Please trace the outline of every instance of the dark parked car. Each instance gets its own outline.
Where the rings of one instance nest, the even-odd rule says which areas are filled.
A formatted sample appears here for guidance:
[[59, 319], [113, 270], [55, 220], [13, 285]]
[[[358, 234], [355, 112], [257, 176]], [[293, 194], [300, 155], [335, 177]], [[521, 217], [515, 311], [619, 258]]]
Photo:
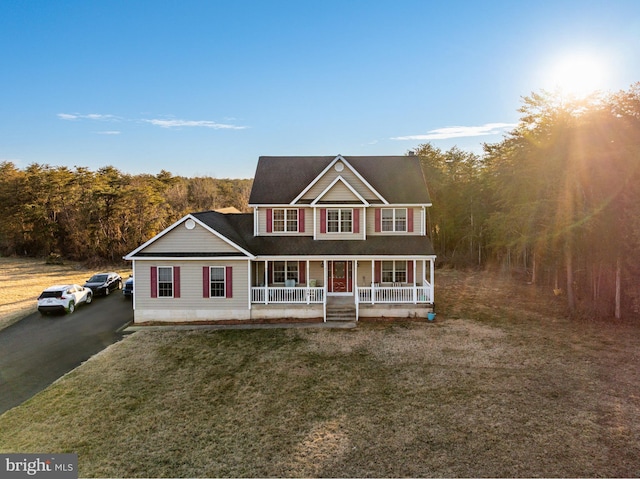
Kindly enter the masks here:
[[111, 291], [122, 289], [122, 280], [119, 274], [112, 272], [107, 273], [99, 273], [94, 275], [86, 282], [84, 286], [91, 289], [94, 295], [109, 295]]
[[133, 276], [131, 276], [125, 281], [123, 289], [123, 296], [126, 298], [132, 298], [133, 296], [133, 291], [134, 281]]

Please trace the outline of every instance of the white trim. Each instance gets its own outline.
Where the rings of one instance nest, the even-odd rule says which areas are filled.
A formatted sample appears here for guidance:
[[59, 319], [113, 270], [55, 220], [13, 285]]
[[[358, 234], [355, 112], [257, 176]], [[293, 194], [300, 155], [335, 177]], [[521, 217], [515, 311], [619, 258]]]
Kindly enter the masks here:
[[132, 300], [132, 307], [134, 311], [134, 315], [135, 314], [136, 306], [136, 296], [137, 298], [136, 289], [136, 260], [132, 260], [132, 271], [133, 277], [134, 283], [133, 281]]
[[350, 192], [354, 194], [365, 206], [370, 206], [370, 203], [359, 194], [340, 174], [326, 188], [310, 203], [312, 207], [313, 206], [317, 205], [321, 198], [327, 194], [339, 181], [348, 188]]
[[303, 190], [297, 197], [292, 200], [290, 204], [292, 205], [296, 204], [334, 165], [338, 161], [342, 161], [357, 178], [364, 183], [365, 186], [381, 201], [385, 204], [389, 202], [381, 195], [359, 174], [342, 155], [339, 155], [334, 158], [324, 170], [305, 188]]
[[[248, 258], [247, 263], [247, 290], [249, 293], [247, 296], [248, 305], [248, 309], [251, 310], [252, 308], [251, 294], [252, 286], [252, 262]], [[226, 270], [225, 272], [225, 280], [226, 278]], [[232, 276], [232, 282], [233, 280], [233, 274]]]
[[259, 209], [258, 207], [254, 207], [253, 212], [253, 231], [254, 237], [259, 235], [259, 215], [258, 211]]
[[[182, 218], [128, 254], [122, 258], [126, 260], [134, 260], [133, 256], [153, 243], [158, 240], [181, 224], [190, 219], [194, 221], [211, 233], [237, 250], [254, 260], [255, 256], [242, 248], [230, 240], [226, 237], [207, 225], [191, 214], [188, 214]], [[143, 259], [150, 259], [153, 257], [146, 257]], [[175, 259], [173, 258], [162, 258], [165, 259]]]
[[423, 260], [427, 261], [431, 260], [435, 261], [436, 257], [435, 255], [337, 255], [333, 256], [321, 255], [284, 255], [278, 256], [271, 255], [267, 256], [258, 256], [254, 259], [257, 261], [290, 260], [297, 260], [302, 261], [306, 260], [313, 261], [332, 260], [358, 260], [362, 261], [375, 260]]
[[123, 258], [125, 259], [135, 261], [133, 260], [142, 261], [164, 261], [168, 262], [177, 261], [242, 261], [247, 259], [252, 260], [256, 257], [247, 258], [244, 256], [204, 256], [200, 257], [170, 256], [143, 256], [145, 257], [129, 258]]

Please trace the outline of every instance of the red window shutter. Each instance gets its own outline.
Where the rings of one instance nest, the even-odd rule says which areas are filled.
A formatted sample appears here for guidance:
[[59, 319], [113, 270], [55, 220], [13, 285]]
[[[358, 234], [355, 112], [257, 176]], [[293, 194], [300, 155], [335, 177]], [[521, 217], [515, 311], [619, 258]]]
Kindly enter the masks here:
[[414, 270], [413, 265], [414, 265], [413, 261], [407, 261], [407, 283], [413, 283], [414, 281]]
[[226, 288], [225, 297], [228, 298], [232, 298], [232, 267], [228, 266], [225, 269], [225, 284]]
[[158, 294], [157, 293], [157, 267], [153, 266], [152, 265], [150, 274], [151, 292], [151, 298], [157, 298]]
[[324, 208], [323, 207], [320, 211], [320, 232], [322, 233], [326, 233], [326, 209]]
[[413, 208], [408, 208], [407, 211], [407, 231], [409, 232], [413, 232], [414, 230], [414, 225], [413, 220], [414, 212]]
[[180, 298], [180, 267], [175, 266], [177, 267], [173, 267], [174, 291], [174, 298]]
[[203, 284], [202, 287], [203, 298], [209, 298], [210, 296], [210, 267], [208, 266], [203, 266], [202, 271], [202, 280]]
[[267, 232], [270, 233], [272, 232], [272, 222], [273, 218], [272, 209], [271, 210], [270, 208], [266, 210], [266, 224]]
[[381, 212], [380, 208], [375, 208], [375, 232], [381, 232]]
[[360, 214], [360, 210], [356, 207], [353, 211], [353, 232], [355, 233], [359, 233], [360, 231], [360, 217], [359, 219]]
[[299, 267], [298, 265], [299, 273], [299, 283], [301, 284], [305, 284], [306, 282], [306, 262], [304, 261], [299, 261]]
[[381, 262], [379, 261], [375, 261], [374, 264], [374, 282], [376, 283], [380, 283], [381, 281]]
[[298, 232], [303, 233], [305, 232], [305, 210], [301, 208], [299, 209], [298, 210]]

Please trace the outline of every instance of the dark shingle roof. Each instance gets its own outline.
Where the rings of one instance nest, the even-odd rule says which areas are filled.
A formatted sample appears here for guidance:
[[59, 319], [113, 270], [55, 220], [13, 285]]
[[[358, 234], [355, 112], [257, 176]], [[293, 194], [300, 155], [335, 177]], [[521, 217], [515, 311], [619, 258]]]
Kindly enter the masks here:
[[320, 256], [361, 255], [434, 255], [435, 253], [428, 237], [415, 235], [393, 236], [370, 236], [365, 240], [315, 240], [310, 236], [253, 236], [253, 214], [223, 214], [211, 211], [192, 214], [197, 218], [244, 249], [256, 256], [270, 256], [274, 255], [291, 256]]
[[[431, 202], [419, 160], [417, 156], [343, 156], [345, 160], [377, 191], [391, 204], [426, 204]], [[259, 158], [249, 202], [253, 205], [266, 204], [288, 204], [294, 199], [337, 157], [333, 156], [291, 157], [263, 157]]]

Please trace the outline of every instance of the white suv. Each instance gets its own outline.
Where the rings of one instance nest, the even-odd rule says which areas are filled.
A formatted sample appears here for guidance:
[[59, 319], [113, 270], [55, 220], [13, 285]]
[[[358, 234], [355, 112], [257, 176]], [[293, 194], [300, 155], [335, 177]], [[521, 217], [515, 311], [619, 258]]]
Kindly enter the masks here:
[[69, 285], [58, 285], [50, 287], [43, 291], [38, 298], [38, 311], [42, 314], [53, 312], [66, 312], [70, 314], [74, 312], [76, 307], [82, 303], [90, 304], [92, 301], [92, 292], [90, 288], [83, 287], [75, 284]]

